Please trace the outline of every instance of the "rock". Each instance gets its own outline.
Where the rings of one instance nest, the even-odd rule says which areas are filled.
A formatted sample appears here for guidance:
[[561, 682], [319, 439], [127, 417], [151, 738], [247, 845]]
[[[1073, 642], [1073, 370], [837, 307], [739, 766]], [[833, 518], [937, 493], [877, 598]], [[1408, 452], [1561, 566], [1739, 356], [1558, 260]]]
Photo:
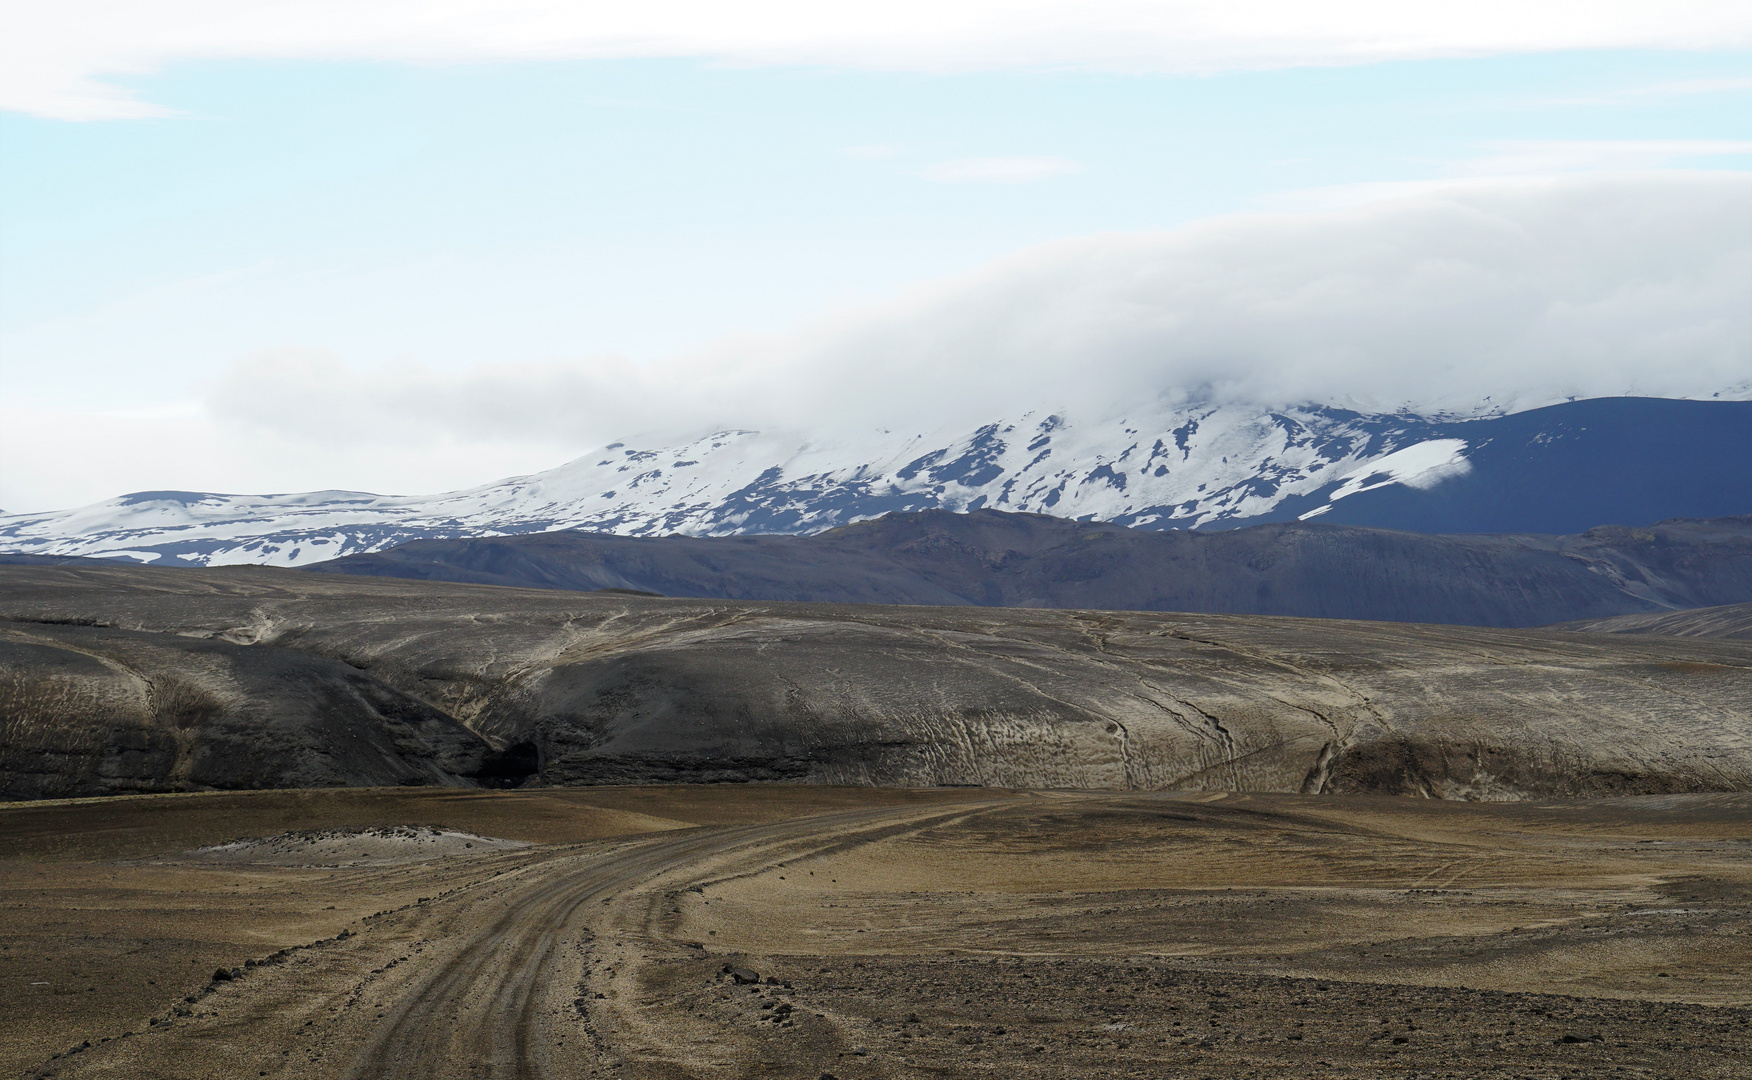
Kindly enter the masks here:
[[221, 968], [215, 970], [210, 980], [215, 983], [230, 982], [233, 978], [231, 971]]
[[745, 967], [728, 967], [725, 972], [739, 985], [758, 985], [761, 981], [760, 975], [753, 970]]

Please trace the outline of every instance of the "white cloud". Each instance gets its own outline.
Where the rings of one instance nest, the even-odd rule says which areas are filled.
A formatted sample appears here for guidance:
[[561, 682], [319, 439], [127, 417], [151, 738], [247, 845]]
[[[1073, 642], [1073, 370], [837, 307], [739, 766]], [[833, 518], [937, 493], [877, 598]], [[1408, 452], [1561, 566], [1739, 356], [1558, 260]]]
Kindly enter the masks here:
[[827, 431], [982, 422], [1039, 407], [1111, 415], [1158, 396], [1188, 395], [1272, 405], [1311, 401], [1466, 411], [1481, 405], [1529, 407], [1579, 395], [1702, 396], [1752, 380], [1752, 185], [1747, 174], [1666, 172], [1451, 184], [1407, 197], [1333, 212], [1226, 217], [1169, 233], [1097, 235], [1023, 251], [971, 275], [931, 285], [881, 306], [835, 316], [791, 336], [738, 340], [652, 365], [606, 360], [542, 366], [484, 366], [462, 375], [441, 375], [415, 368], [358, 372], [323, 356], [270, 354], [239, 368], [211, 398], [214, 414], [241, 428], [331, 448], [374, 441], [403, 448], [428, 440], [539, 438], [580, 447], [639, 433], [680, 436], [718, 425]]
[[[154, 415], [130, 410], [100, 411], [50, 405], [11, 398], [0, 402], [0, 513], [37, 512], [87, 504], [126, 492], [145, 490], [189, 490], [237, 493], [288, 492], [342, 488], [388, 493], [426, 493], [549, 468], [577, 453], [575, 440], [543, 441], [528, 431], [498, 437], [475, 429], [423, 430], [407, 440], [379, 439], [362, 455], [357, 431], [333, 442], [320, 439], [321, 424], [306, 423], [281, 430], [209, 414], [198, 402]], [[353, 413], [383, 423], [383, 412], [361, 409]]]
[[1016, 184], [1082, 171], [1082, 166], [1076, 162], [1057, 157], [974, 157], [935, 163], [920, 170], [919, 175], [924, 179], [945, 183], [983, 183]]
[[180, 60], [237, 58], [465, 62], [611, 57], [699, 57], [751, 64], [794, 64], [918, 70], [967, 70], [1007, 67], [1193, 72], [1586, 48], [1738, 48], [1752, 44], [1752, 9], [1741, 0], [1478, 0], [1465, 4], [1376, 0], [956, 0], [885, 0], [881, 3], [827, 4], [790, 0], [645, 0], [639, 4], [579, 3], [568, 0], [57, 0], [0, 7], [0, 107], [67, 119], [123, 118], [159, 112], [103, 80], [153, 70]]

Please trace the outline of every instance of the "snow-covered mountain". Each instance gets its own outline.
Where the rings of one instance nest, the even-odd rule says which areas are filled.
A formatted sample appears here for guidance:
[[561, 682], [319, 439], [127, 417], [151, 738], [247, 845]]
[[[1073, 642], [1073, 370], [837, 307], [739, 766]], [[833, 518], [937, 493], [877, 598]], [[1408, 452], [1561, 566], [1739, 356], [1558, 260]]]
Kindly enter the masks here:
[[991, 508], [1108, 521], [1145, 528], [1221, 528], [1293, 518], [1447, 531], [1576, 531], [1601, 523], [1642, 524], [1664, 517], [1752, 512], [1752, 403], [1620, 398], [1571, 403], [1509, 416], [1469, 420], [1360, 412], [1315, 405], [1272, 411], [1233, 406], [1151, 407], [1104, 421], [1035, 412], [957, 432], [878, 432], [847, 441], [728, 429], [677, 445], [615, 443], [553, 470], [435, 496], [407, 497], [340, 491], [248, 496], [171, 491], [137, 492], [73, 511], [0, 516], [0, 550], [33, 554], [131, 558], [160, 565], [304, 564], [423, 539], [582, 529], [633, 535], [815, 532], [894, 511]]

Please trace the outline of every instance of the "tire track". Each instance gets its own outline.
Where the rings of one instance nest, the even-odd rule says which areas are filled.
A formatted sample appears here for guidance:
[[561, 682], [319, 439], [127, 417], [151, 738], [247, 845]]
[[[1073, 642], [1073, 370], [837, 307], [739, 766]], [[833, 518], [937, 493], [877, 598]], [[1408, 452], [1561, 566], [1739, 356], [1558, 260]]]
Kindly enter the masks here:
[[[561, 939], [579, 918], [581, 906], [700, 860], [750, 846], [803, 839], [818, 833], [825, 840], [844, 842], [843, 831], [875, 823], [877, 836], [890, 834], [887, 819], [921, 815], [921, 807], [852, 811], [769, 824], [697, 830], [681, 837], [667, 837], [603, 855], [575, 856], [573, 864], [520, 896], [438, 967], [405, 992], [343, 1074], [351, 1080], [427, 1080], [454, 1071], [506, 1080], [543, 1080], [548, 1077], [547, 1042], [540, 1019], [545, 990], [553, 980]], [[952, 812], [924, 812], [918, 826], [969, 812], [965, 805]]]

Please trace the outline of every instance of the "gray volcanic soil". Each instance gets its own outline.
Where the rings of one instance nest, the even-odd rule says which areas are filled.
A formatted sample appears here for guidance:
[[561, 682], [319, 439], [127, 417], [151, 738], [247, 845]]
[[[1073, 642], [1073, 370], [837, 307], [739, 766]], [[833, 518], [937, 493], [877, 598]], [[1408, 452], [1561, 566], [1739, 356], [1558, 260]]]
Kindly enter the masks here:
[[[0, 666], [9, 694], [1, 717], [6, 791], [12, 798], [122, 790], [391, 783], [602, 783], [771, 780], [840, 784], [1387, 792], [1476, 799], [1752, 789], [1752, 642], [1207, 615], [687, 601], [338, 577], [258, 568], [204, 571], [20, 566], [0, 568]], [[168, 678], [208, 706], [182, 713], [152, 707], [147, 685]]]
[[634, 589], [670, 596], [751, 600], [1218, 612], [1516, 627], [1752, 600], [1752, 517], [1668, 521], [1647, 528], [1601, 527], [1576, 535], [1427, 535], [1381, 529], [1292, 522], [1227, 531], [1151, 530], [1025, 514], [983, 511], [898, 513], [811, 536], [631, 537], [581, 532], [411, 542], [385, 551], [344, 557], [312, 566], [315, 572], [575, 590]]
[[1582, 632], [1643, 634], [1752, 640], [1752, 603], [1747, 603], [1679, 611], [1620, 616], [1613, 618], [1580, 621], [1553, 628]]

